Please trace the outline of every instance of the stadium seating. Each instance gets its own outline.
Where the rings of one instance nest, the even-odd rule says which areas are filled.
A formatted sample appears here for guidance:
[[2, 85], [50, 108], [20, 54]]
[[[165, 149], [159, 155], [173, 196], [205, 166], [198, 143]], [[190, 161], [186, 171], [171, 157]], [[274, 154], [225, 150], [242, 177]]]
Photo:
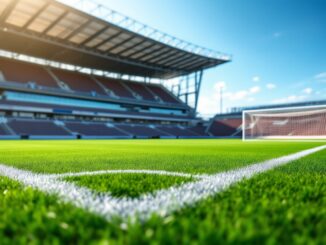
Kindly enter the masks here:
[[10, 119], [8, 123], [8, 126], [18, 135], [40, 136], [70, 136], [71, 134], [67, 131], [59, 126], [55, 125], [53, 121], [40, 120], [30, 119]]
[[6, 81], [23, 83], [24, 84], [31, 83], [35, 83], [36, 85], [50, 87], [59, 88], [56, 82], [47, 71], [43, 67], [29, 63], [12, 60], [10, 59], [0, 58], [0, 70], [4, 76]]
[[44, 109], [61, 113], [70, 113], [70, 114], [74, 111], [89, 113], [94, 115], [101, 112], [109, 114], [119, 115], [120, 118], [123, 114], [127, 117], [130, 116], [149, 117], [153, 117], [153, 119], [161, 118], [172, 119], [191, 119], [190, 115], [175, 115], [159, 113], [140, 112], [136, 111], [119, 111], [117, 110], [89, 108], [81, 106], [69, 106], [41, 103], [28, 102], [16, 101], [4, 100], [0, 100], [0, 104], [4, 106], [8, 106], [12, 107], [15, 106], [24, 107], [28, 108], [28, 107]]
[[134, 137], [141, 138], [187, 137], [203, 137], [207, 136], [206, 134], [202, 135], [191, 130], [197, 127], [182, 127], [175, 125], [151, 125], [141, 124], [111, 123], [74, 120], [63, 120], [57, 121], [45, 119], [17, 118], [8, 118], [4, 124], [4, 122], [0, 124], [0, 136], [27, 136], [62, 137], [76, 137], [79, 135], [83, 137], [114, 138], [130, 138]]
[[197, 134], [198, 135], [204, 136], [208, 136], [207, 132], [205, 131], [207, 131], [207, 127], [203, 125], [199, 125], [191, 127], [190, 126], [189, 130]]
[[196, 133], [191, 131], [191, 130], [177, 126], [157, 126], [157, 129], [163, 132], [167, 133], [172, 136], [181, 137], [199, 137], [200, 135]]
[[[207, 136], [203, 127], [193, 127], [189, 128], [176, 125], [163, 126], [159, 124], [159, 120], [185, 123], [193, 118], [186, 106], [171, 93], [160, 85], [122, 80], [96, 76], [56, 68], [44, 67], [40, 65], [4, 58], [0, 58], [0, 78], [3, 82], [4, 88], [1, 92], [0, 105], [3, 110], [26, 112], [28, 118], [13, 116], [0, 123], [0, 136], [54, 138], [58, 137], [73, 138], [79, 137], [118, 138], [124, 137], [128, 138], [189, 137], [202, 137]], [[43, 113], [53, 115], [69, 115], [76, 119], [69, 121], [64, 119], [56, 121], [50, 117], [46, 119], [31, 118], [37, 113]], [[91, 120], [99, 115], [100, 118], [109, 116], [120, 123], [109, 123]], [[128, 118], [141, 121], [148, 120], [149, 124], [125, 123]], [[83, 119], [77, 119], [86, 116], [91, 118]], [[151, 120], [158, 125], [150, 124]], [[8, 83], [10, 87], [7, 90]], [[91, 98], [95, 96], [97, 99]]]
[[73, 91], [78, 91], [86, 93], [90, 93], [94, 92], [101, 95], [106, 95], [106, 93], [90, 76], [75, 72], [73, 72], [57, 69], [51, 69], [51, 70], [56, 77], [61, 81], [68, 85], [70, 89], [75, 90]]
[[8, 130], [5, 129], [3, 124], [0, 124], [0, 136], [4, 136], [11, 135], [10, 131], [9, 133]]
[[118, 129], [114, 127], [109, 127], [105, 124], [103, 123], [83, 122], [65, 122], [65, 127], [71, 131], [73, 133], [88, 136], [118, 136], [116, 137], [123, 136], [127, 136], [129, 135], [125, 133]]
[[181, 103], [177, 99], [164, 89], [159, 86], [152, 85], [148, 84], [149, 85], [145, 85], [155, 94], [163, 101], [168, 103], [172, 103], [177, 104], [175, 103]]
[[223, 119], [217, 119], [213, 121], [208, 130], [211, 135], [219, 137], [232, 137], [230, 136], [236, 137], [234, 136], [239, 136], [239, 132], [238, 128], [241, 126], [242, 122], [242, 118], [227, 118]]
[[134, 136], [143, 137], [154, 137], [169, 136], [169, 134], [162, 132], [159, 131], [146, 125], [117, 125], [118, 128]]
[[140, 83], [132, 82], [126, 82], [126, 85], [133, 91], [142, 97], [142, 99], [152, 101], [156, 101], [156, 100], [153, 94], [147, 87], [147, 86]]
[[95, 77], [98, 81], [110, 91], [114, 93], [114, 95], [119, 97], [131, 99], [135, 99], [135, 98], [131, 92], [123, 85], [121, 81], [113, 79], [101, 77]]
[[47, 88], [54, 88], [59, 91], [63, 89], [67, 90], [71, 92], [93, 95], [98, 95], [111, 97], [146, 101], [152, 103], [158, 103], [181, 104], [181, 102], [169, 92], [159, 85], [147, 84], [146, 83], [134, 82], [96, 76], [91, 76], [77, 72], [53, 68], [46, 68], [40, 65], [4, 58], [0, 58], [0, 71], [6, 81], [20, 83], [31, 86], [35, 85], [42, 86], [43, 91]]

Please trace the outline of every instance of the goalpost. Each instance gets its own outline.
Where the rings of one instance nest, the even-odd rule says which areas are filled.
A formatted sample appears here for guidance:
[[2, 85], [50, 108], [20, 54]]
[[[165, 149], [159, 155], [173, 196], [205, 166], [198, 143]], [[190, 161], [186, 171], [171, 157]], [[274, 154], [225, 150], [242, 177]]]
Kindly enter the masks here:
[[326, 104], [321, 106], [315, 106], [293, 107], [285, 108], [267, 109], [243, 111], [243, 140], [256, 139], [326, 139]]

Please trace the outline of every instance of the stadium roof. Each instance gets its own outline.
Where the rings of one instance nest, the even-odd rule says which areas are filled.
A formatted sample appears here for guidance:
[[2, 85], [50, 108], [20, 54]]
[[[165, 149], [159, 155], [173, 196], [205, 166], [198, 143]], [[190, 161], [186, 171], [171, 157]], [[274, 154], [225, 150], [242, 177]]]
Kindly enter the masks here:
[[[0, 49], [6, 50], [54, 61], [95, 69], [137, 76], [166, 79], [188, 74], [216, 66], [231, 60], [229, 56], [193, 45], [152, 29], [154, 34], [160, 34], [162, 39], [153, 38], [151, 33], [145, 36], [143, 30], [148, 31], [147, 26], [143, 25], [138, 31], [132, 31], [102, 16], [96, 15], [90, 9], [86, 14], [80, 7], [84, 1], [78, 1], [77, 9], [57, 1], [51, 0], [1, 0], [0, 11]], [[114, 17], [117, 13], [104, 8], [106, 17]], [[103, 12], [103, 6], [98, 5], [95, 10]], [[130, 23], [130, 19], [126, 17], [121, 23]], [[138, 22], [132, 21], [132, 25], [137, 26]], [[77, 1], [67, 1], [71, 4]]]

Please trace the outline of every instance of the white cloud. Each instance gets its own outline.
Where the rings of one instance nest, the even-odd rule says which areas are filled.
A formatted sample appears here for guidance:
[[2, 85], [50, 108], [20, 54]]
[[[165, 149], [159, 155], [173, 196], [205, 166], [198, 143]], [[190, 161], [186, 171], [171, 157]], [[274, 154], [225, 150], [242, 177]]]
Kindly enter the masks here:
[[[227, 85], [225, 81], [217, 81], [213, 86], [213, 91], [205, 96], [201, 96], [199, 101], [198, 110], [202, 116], [206, 118], [211, 117], [214, 115], [219, 112], [220, 104], [220, 90], [222, 87], [225, 91], [227, 89]], [[225, 97], [225, 96], [226, 95], [222, 96]]]
[[276, 88], [276, 85], [272, 83], [268, 83], [266, 86], [267, 89], [271, 90]]
[[255, 86], [251, 88], [250, 87], [249, 91], [251, 94], [255, 94], [260, 92], [261, 90], [262, 89], [258, 86]]
[[219, 82], [215, 83], [214, 88], [214, 90], [218, 92], [218, 90], [219, 92], [221, 88], [224, 89], [227, 87], [226, 84], [226, 82], [222, 81], [217, 81]]
[[224, 102], [226, 105], [228, 101], [238, 101], [251, 102], [255, 101], [254, 95], [255, 95], [261, 91], [261, 87], [259, 86], [255, 86], [248, 89], [241, 90], [232, 92], [233, 91], [228, 91], [226, 82], [222, 81], [218, 81], [220, 82], [215, 83], [213, 87], [213, 92], [208, 94], [207, 96], [201, 96], [199, 103], [198, 110], [202, 116], [212, 116], [218, 112], [219, 112], [220, 100], [220, 88], [224, 88], [224, 92], [225, 91], [223, 95]]
[[234, 92], [228, 92], [224, 94], [224, 98], [228, 99], [232, 101], [241, 100], [246, 100], [251, 101], [255, 98], [251, 97], [249, 97], [260, 92], [261, 90], [262, 89], [258, 86], [255, 86], [247, 90], [242, 90]]
[[219, 110], [219, 100], [216, 96], [210, 95], [212, 96], [201, 96], [199, 103], [198, 110], [200, 113], [200, 114], [205, 116], [210, 117], [216, 114]]
[[251, 97], [247, 99], [249, 100], [247, 101], [252, 102], [256, 100], [256, 99], [252, 97]]
[[310, 99], [315, 95], [319, 95], [320, 93], [320, 91], [314, 91], [314, 89], [309, 87], [307, 87], [301, 91], [301, 94], [297, 95], [292, 95], [282, 98], [277, 99], [272, 102], [275, 104], [290, 103], [301, 102]]
[[258, 76], [254, 76], [253, 78], [252, 76], [252, 81], [255, 82], [260, 82], [261, 78]]
[[304, 88], [306, 89], [302, 90], [303, 93], [308, 95], [312, 94], [313, 90], [312, 88]]
[[272, 102], [275, 104], [290, 103], [299, 102], [305, 100], [307, 97], [307, 95], [290, 95], [290, 96], [283, 98], [277, 99]]
[[248, 91], [244, 90], [240, 90], [242, 91], [231, 92], [225, 93], [224, 97], [228, 99], [233, 101], [237, 100], [241, 100], [245, 99], [248, 95], [249, 94]]
[[322, 72], [322, 73], [316, 75], [315, 78], [317, 79], [326, 78], [326, 72]]
[[323, 73], [320, 73], [314, 76], [315, 79], [319, 82], [326, 82], [326, 72], [321, 72]]

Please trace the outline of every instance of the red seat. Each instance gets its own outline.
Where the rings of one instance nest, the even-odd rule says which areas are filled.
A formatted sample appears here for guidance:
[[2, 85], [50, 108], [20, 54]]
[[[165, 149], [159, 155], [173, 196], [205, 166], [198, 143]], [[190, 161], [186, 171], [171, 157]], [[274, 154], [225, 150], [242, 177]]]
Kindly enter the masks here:
[[97, 77], [95, 78], [102, 83], [107, 89], [111, 91], [117, 96], [127, 98], [135, 99], [135, 98], [129, 90], [122, 85], [122, 84], [123, 83], [118, 80], [113, 79], [109, 78]]
[[162, 85], [148, 85], [150, 84], [146, 85], [150, 90], [160, 98], [161, 98], [162, 101], [169, 103], [180, 103], [175, 96], [166, 91], [165, 89], [160, 86]]
[[108, 127], [103, 123], [92, 123], [72, 122], [66, 122], [65, 124], [68, 129], [73, 132], [76, 133], [87, 136], [126, 136], [128, 135], [124, 133], [114, 127]]
[[106, 95], [105, 91], [89, 76], [85, 74], [85, 75], [80, 73], [62, 70], [56, 69], [52, 69], [53, 72], [57, 78], [67, 84], [70, 88], [71, 89], [75, 91], [85, 92], [89, 93], [93, 91], [97, 93], [102, 95]]
[[214, 121], [211, 125], [209, 129], [209, 131], [212, 135], [217, 136], [224, 137], [222, 136], [228, 137], [232, 136], [236, 133], [238, 128], [241, 126], [242, 122], [242, 118], [228, 118], [226, 119], [219, 119]]
[[70, 136], [70, 133], [68, 132], [64, 129], [54, 124], [53, 121], [30, 120], [26, 119], [13, 119], [8, 122], [8, 126], [18, 135], [24, 135], [45, 136]]
[[0, 70], [4, 74], [5, 80], [13, 82], [18, 82], [22, 83], [35, 82], [37, 85], [50, 87], [54, 87], [59, 88], [56, 82], [46, 70], [41, 66], [25, 62], [18, 61], [2, 58], [0, 60]]
[[151, 92], [147, 90], [146, 85], [140, 83], [134, 82], [126, 82], [125, 84], [132, 90], [136, 92], [138, 95], [143, 96], [141, 97], [145, 100], [153, 101], [157, 101], [156, 100], [154, 96]]

